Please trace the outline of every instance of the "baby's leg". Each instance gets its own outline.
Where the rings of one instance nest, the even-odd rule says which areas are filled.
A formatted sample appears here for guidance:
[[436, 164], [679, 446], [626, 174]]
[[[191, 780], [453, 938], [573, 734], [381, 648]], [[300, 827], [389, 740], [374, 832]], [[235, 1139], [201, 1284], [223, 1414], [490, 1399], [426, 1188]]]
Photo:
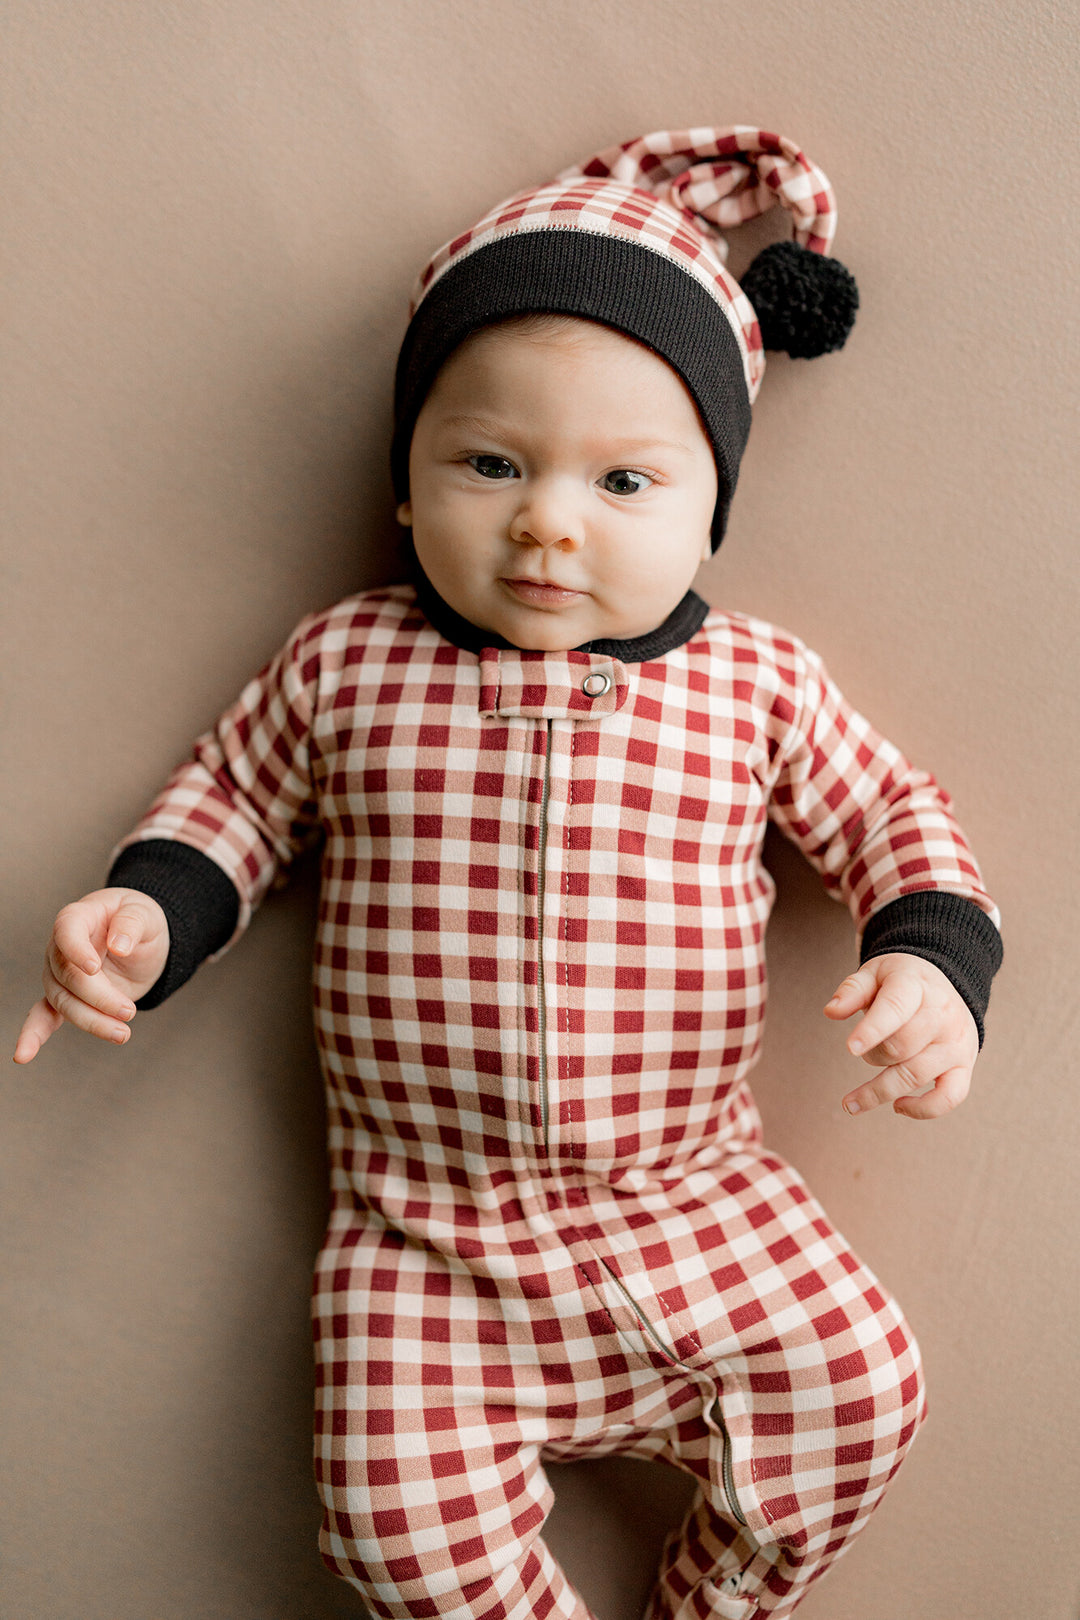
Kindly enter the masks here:
[[565, 1576], [540, 1534], [554, 1499], [535, 1445], [523, 1445], [511, 1412], [507, 1424], [493, 1424], [491, 1410], [454, 1414], [454, 1427], [441, 1430], [425, 1424], [423, 1413], [379, 1413], [364, 1456], [331, 1467], [322, 1491], [327, 1507], [320, 1547], [329, 1567], [357, 1589], [374, 1616], [388, 1618], [441, 1616], [456, 1620], [531, 1620], [535, 1616], [561, 1620], [591, 1620], [591, 1613]]
[[[596, 1337], [569, 1259], [564, 1266], [566, 1291], [559, 1299], [526, 1257], [507, 1256], [502, 1286], [397, 1235], [371, 1226], [345, 1232], [323, 1250], [316, 1282], [316, 1349], [319, 1375], [316, 1477], [326, 1510], [320, 1548], [329, 1567], [360, 1592], [372, 1615], [394, 1620], [438, 1615], [457, 1620], [589, 1620], [590, 1613], [543, 1542], [541, 1531], [554, 1500], [540, 1457], [550, 1432], [590, 1432], [602, 1426], [608, 1395], [598, 1359], [618, 1363], [619, 1343], [613, 1329]], [[526, 1297], [519, 1272], [530, 1278], [535, 1298]], [[617, 1384], [625, 1402], [626, 1377]]]
[[[717, 1400], [707, 1423], [686, 1420], [671, 1430], [668, 1455], [700, 1480], [703, 1494], [666, 1551], [648, 1620], [739, 1620], [788, 1617], [813, 1581], [851, 1545], [901, 1463], [923, 1416], [924, 1398], [918, 1349], [897, 1305], [851, 1252], [790, 1165], [764, 1153], [731, 1166], [713, 1208], [722, 1215], [728, 1241], [713, 1250], [710, 1267], [719, 1310], [710, 1327], [725, 1327], [715, 1363]], [[700, 1316], [714, 1315], [701, 1300]]]

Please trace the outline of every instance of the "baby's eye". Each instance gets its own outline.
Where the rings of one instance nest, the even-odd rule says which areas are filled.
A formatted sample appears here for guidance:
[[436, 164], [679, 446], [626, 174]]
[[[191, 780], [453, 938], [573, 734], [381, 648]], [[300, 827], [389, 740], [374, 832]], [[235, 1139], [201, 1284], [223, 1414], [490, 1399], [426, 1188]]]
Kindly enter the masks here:
[[484, 478], [494, 480], [508, 479], [516, 476], [516, 470], [513, 464], [505, 458], [494, 454], [478, 454], [468, 458], [469, 464]]
[[653, 481], [647, 474], [629, 469], [618, 469], [608, 473], [601, 481], [602, 487], [608, 492], [620, 496], [637, 494], [650, 486]]

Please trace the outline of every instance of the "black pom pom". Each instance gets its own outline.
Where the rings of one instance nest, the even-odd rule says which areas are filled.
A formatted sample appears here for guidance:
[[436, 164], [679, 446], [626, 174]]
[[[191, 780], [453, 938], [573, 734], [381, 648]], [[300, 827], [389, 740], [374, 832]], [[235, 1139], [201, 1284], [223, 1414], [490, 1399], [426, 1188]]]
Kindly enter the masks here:
[[758, 254], [740, 281], [757, 314], [765, 350], [783, 350], [795, 358], [810, 358], [842, 348], [852, 328], [860, 301], [853, 276], [840, 261], [815, 252], [791, 240], [774, 243]]

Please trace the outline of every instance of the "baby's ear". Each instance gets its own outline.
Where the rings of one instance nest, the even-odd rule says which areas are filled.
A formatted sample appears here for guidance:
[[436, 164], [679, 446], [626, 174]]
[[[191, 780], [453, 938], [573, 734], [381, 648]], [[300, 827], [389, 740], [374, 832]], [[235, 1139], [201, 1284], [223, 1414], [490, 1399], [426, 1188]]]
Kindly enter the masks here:
[[396, 517], [399, 524], [404, 527], [411, 527], [412, 523], [412, 510], [411, 501], [405, 501], [398, 506], [396, 510]]

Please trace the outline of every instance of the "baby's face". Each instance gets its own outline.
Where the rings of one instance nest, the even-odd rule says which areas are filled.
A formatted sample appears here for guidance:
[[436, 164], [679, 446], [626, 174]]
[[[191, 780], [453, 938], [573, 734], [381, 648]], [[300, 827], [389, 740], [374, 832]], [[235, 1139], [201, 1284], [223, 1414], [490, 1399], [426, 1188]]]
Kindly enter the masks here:
[[399, 520], [412, 526], [415, 550], [427, 576], [446, 602], [469, 621], [524, 649], [564, 651], [594, 639], [627, 639], [648, 633], [663, 621], [684, 595], [709, 548], [718, 481], [713, 454], [690, 395], [669, 365], [637, 342], [596, 324], [574, 319], [533, 330], [512, 326], [487, 328], [461, 346], [443, 366], [418, 416], [410, 452], [410, 499], [399, 508]]

